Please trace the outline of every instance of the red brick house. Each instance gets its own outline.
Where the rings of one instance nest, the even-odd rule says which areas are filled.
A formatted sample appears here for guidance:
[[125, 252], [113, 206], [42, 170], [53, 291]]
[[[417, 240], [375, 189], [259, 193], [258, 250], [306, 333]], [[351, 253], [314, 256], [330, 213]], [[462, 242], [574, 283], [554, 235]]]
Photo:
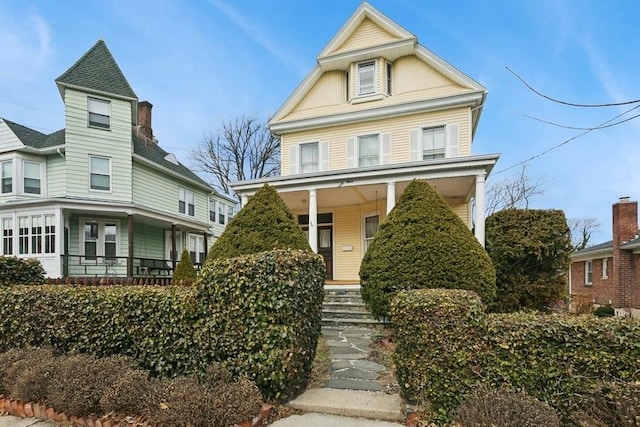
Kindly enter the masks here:
[[632, 315], [640, 318], [640, 239], [638, 227], [638, 202], [630, 201], [628, 197], [623, 197], [612, 207], [613, 233], [612, 240], [574, 252], [571, 257], [570, 282], [570, 294], [575, 295], [588, 295], [596, 305], [610, 304], [615, 308], [618, 315]]

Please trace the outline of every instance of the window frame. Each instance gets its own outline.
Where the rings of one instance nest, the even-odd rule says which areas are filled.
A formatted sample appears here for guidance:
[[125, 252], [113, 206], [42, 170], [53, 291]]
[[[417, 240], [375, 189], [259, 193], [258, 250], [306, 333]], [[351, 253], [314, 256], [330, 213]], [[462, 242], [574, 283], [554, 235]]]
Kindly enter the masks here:
[[216, 221], [217, 205], [217, 201], [214, 199], [209, 199], [209, 222], [211, 223], [215, 223]]
[[386, 94], [391, 97], [392, 91], [392, 85], [393, 67], [393, 63], [387, 61], [385, 64], [386, 76], [385, 75], [386, 85]]
[[224, 225], [229, 221], [226, 221], [227, 205], [223, 203], [218, 203], [218, 222], [220, 225]]
[[[443, 159], [447, 158], [447, 130], [446, 125], [438, 125], [434, 126], [422, 127], [420, 130], [420, 156], [421, 160], [436, 160]], [[442, 148], [431, 148], [430, 150], [434, 153], [433, 157], [429, 157], [425, 158], [425, 132], [433, 130], [442, 130], [443, 145]], [[439, 153], [442, 149], [442, 157], [436, 155]]]
[[178, 213], [184, 215], [191, 217], [195, 217], [195, 192], [181, 186], [178, 190]]
[[[382, 150], [381, 143], [381, 133], [372, 133], [370, 134], [358, 135], [356, 138], [356, 166], [359, 168], [364, 168], [368, 167], [377, 166], [381, 164], [381, 159], [382, 155], [381, 150]], [[377, 162], [374, 164], [369, 164], [363, 165], [362, 162], [363, 158], [361, 155], [361, 147], [360, 145], [361, 139], [375, 136], [377, 140], [377, 151], [376, 156]], [[371, 158], [374, 156], [367, 156]]]
[[[0, 161], [0, 180], [1, 178], [0, 187], [0, 191], [2, 195], [10, 194], [15, 194], [14, 175], [15, 177], [14, 159], [8, 159]], [[10, 183], [10, 191], [5, 191], [5, 180], [10, 180], [9, 185]], [[5, 165], [9, 165], [9, 173], [10, 171], [9, 177], [5, 176]]]
[[[81, 264], [102, 265], [108, 265], [118, 264], [121, 253], [121, 221], [114, 219], [102, 218], [98, 219], [94, 218], [80, 218], [79, 224], [80, 248], [82, 249], [81, 260]], [[85, 226], [88, 224], [96, 224], [96, 228], [97, 234], [95, 240], [87, 240], [85, 234]], [[115, 226], [115, 241], [111, 242], [106, 240], [106, 235], [105, 231], [107, 226]], [[94, 241], [96, 246], [95, 255], [86, 256], [86, 243], [89, 241]], [[106, 243], [115, 244], [115, 256], [106, 255]]]
[[[366, 253], [378, 230], [380, 226], [381, 222], [381, 218], [380, 211], [376, 211], [374, 212], [370, 212], [363, 214], [362, 219], [362, 257]], [[378, 224], [377, 223], [376, 231], [373, 236], [367, 237], [367, 218], [377, 218]]]
[[[43, 180], [42, 162], [31, 160], [26, 159], [22, 159], [22, 192], [24, 195], [28, 195], [43, 196]], [[38, 193], [25, 191], [27, 187], [26, 182], [27, 179], [35, 180], [36, 178], [31, 177], [27, 177], [26, 170], [26, 164], [37, 165], [38, 175], [37, 179], [38, 183]]]
[[[364, 97], [374, 95], [376, 94], [376, 88], [377, 80], [376, 82], [377, 61], [374, 59], [356, 63], [356, 97]], [[363, 92], [362, 79], [362, 72], [361, 68], [367, 67], [368, 65], [373, 67], [372, 73], [371, 84], [370, 83], [371, 89]], [[365, 85], [368, 89], [369, 84]]]
[[606, 258], [602, 258], [602, 266], [601, 279], [608, 279], [608, 258], [604, 257]]
[[[311, 173], [320, 171], [320, 143], [317, 141], [313, 142], [301, 143], [299, 145], [299, 173]], [[307, 164], [303, 163], [303, 149], [310, 147], [315, 147], [316, 160], [315, 163], [309, 163]], [[312, 170], [305, 170], [305, 166], [312, 166]]]
[[14, 218], [10, 216], [0, 218], [0, 227], [2, 230], [2, 245], [0, 246], [0, 250], [1, 254], [5, 256], [10, 255], [15, 255], [14, 240]]
[[[89, 191], [95, 192], [110, 193], [112, 192], [112, 159], [109, 157], [97, 155], [93, 155], [89, 154]], [[108, 175], [100, 174], [93, 172], [93, 159], [100, 160], [106, 160], [108, 163]], [[94, 175], [102, 177], [103, 176], [108, 176], [108, 189], [100, 188], [94, 188], [92, 179]]]
[[192, 262], [194, 265], [199, 264], [203, 264], [205, 259], [204, 246], [204, 236], [198, 234], [192, 233], [187, 233], [187, 249]]
[[[96, 129], [107, 130], [111, 130], [111, 118], [112, 116], [111, 101], [109, 100], [93, 97], [87, 97], [87, 123], [88, 127]], [[99, 105], [106, 106], [108, 110], [108, 114], [104, 114], [104, 111], [101, 112], [95, 111], [100, 109]], [[105, 124], [95, 120], [96, 117], [102, 118], [106, 117]], [[95, 106], [92, 111], [92, 102]]]
[[585, 286], [589, 286], [593, 284], [593, 260], [585, 260], [584, 263], [584, 276]]

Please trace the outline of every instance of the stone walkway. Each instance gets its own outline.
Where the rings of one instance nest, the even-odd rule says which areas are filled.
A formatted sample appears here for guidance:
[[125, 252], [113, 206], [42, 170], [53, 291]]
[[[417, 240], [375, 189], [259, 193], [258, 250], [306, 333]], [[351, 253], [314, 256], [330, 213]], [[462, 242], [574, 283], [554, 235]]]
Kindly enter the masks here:
[[380, 332], [370, 328], [351, 326], [327, 326], [322, 328], [322, 333], [325, 338], [329, 348], [331, 361], [330, 370], [331, 379], [325, 384], [326, 388], [374, 391], [384, 391], [383, 387], [377, 380], [387, 369], [386, 367], [367, 359], [371, 350], [372, 338]]

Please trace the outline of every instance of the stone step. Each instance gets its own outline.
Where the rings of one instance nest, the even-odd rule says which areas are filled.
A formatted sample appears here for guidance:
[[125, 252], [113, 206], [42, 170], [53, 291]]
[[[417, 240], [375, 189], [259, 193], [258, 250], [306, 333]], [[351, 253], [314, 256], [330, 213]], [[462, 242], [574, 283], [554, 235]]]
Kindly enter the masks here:
[[341, 307], [347, 307], [345, 308], [354, 307], [366, 307], [365, 303], [360, 301], [356, 302], [343, 301], [341, 300], [339, 301], [332, 301], [334, 302], [324, 301], [323, 304], [324, 306]]
[[322, 315], [324, 318], [343, 319], [347, 319], [351, 318], [356, 319], [374, 319], [369, 312], [365, 310], [360, 310], [356, 311], [352, 310], [344, 310], [326, 309], [322, 309]]
[[322, 413], [389, 421], [403, 421], [405, 418], [404, 403], [399, 395], [390, 395], [383, 392], [377, 392], [357, 390], [327, 389], [309, 389], [288, 404], [292, 408], [307, 412]]
[[374, 319], [343, 318], [335, 319], [337, 318], [329, 318], [325, 317], [321, 319], [321, 326], [363, 326], [382, 325], [386, 324], [384, 322], [380, 322]]

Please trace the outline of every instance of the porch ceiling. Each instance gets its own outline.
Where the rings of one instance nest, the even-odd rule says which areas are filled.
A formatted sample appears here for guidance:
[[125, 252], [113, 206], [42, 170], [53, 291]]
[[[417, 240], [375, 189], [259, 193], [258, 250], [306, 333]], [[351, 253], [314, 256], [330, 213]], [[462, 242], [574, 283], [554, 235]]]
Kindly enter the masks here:
[[[340, 187], [317, 189], [317, 201], [318, 209], [331, 208], [361, 204], [379, 202], [382, 210], [385, 206], [387, 187], [386, 183], [361, 185], [347, 184]], [[475, 177], [469, 176], [462, 177], [431, 179], [425, 180], [446, 199], [451, 200], [467, 201], [472, 194], [475, 183]], [[309, 194], [307, 190], [292, 191], [288, 192], [280, 190], [279, 194], [291, 210], [308, 210], [308, 200]], [[410, 180], [395, 183], [397, 200], [409, 184]]]

